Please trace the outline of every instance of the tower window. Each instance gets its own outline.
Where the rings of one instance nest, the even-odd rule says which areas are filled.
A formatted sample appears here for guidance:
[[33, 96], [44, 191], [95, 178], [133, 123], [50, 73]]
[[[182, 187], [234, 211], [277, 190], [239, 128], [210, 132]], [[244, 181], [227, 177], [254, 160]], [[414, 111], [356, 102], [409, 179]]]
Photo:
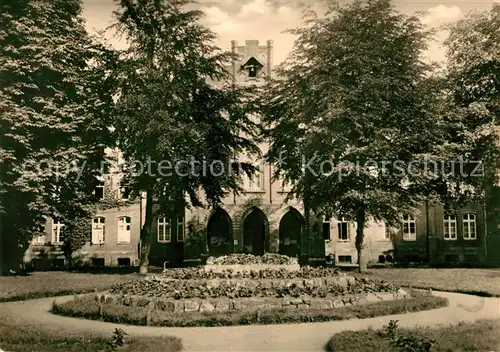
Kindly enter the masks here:
[[260, 71], [263, 67], [263, 66], [258, 60], [253, 57], [251, 57], [241, 68], [247, 71], [250, 78], [254, 78], [257, 77]]

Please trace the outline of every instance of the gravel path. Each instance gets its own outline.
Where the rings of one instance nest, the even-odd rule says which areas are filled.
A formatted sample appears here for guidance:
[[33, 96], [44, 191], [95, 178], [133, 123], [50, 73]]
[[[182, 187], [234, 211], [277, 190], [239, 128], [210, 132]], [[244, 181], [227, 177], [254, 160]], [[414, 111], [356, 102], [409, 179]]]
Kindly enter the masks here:
[[110, 323], [58, 316], [49, 313], [53, 301], [60, 303], [71, 300], [73, 296], [4, 303], [0, 303], [0, 316], [13, 316], [18, 323], [25, 323], [43, 329], [62, 332], [69, 335], [78, 334], [105, 335], [109, 337], [116, 327], [120, 327], [130, 335], [160, 336], [165, 335], [176, 336], [182, 339], [185, 352], [206, 351], [324, 351], [324, 346], [334, 333], [349, 330], [362, 330], [370, 327], [375, 328], [380, 328], [392, 319], [398, 320], [401, 327], [449, 325], [461, 321], [473, 321], [485, 318], [500, 318], [500, 298], [486, 298], [461, 294], [441, 292], [432, 292], [435, 295], [447, 298], [450, 303], [449, 307], [413, 313], [365, 319], [302, 324], [273, 325], [268, 327], [264, 325], [220, 327], [170, 328], [121, 325]]

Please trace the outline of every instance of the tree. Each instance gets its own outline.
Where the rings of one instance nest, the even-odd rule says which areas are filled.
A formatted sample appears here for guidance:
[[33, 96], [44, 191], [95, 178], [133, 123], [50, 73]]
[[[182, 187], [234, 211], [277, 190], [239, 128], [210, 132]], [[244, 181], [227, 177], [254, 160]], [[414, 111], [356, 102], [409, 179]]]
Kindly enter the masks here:
[[453, 184], [460, 192], [452, 201], [458, 198], [459, 202], [464, 198], [481, 202], [486, 206], [487, 220], [493, 225], [488, 228], [488, 236], [495, 234], [499, 218], [500, 203], [498, 201], [499, 192], [498, 183], [498, 170], [500, 166], [499, 130], [500, 104], [500, 35], [498, 29], [500, 25], [500, 5], [494, 4], [491, 10], [471, 13], [456, 23], [448, 26], [450, 34], [445, 43], [447, 49], [448, 69], [444, 88], [445, 96], [442, 115], [447, 122], [446, 127], [448, 145], [445, 151], [450, 155], [460, 156], [466, 163], [465, 177], [456, 178]]
[[290, 196], [303, 200], [305, 207], [318, 215], [343, 217], [356, 223], [356, 247], [358, 254], [360, 272], [367, 267], [362, 254], [365, 226], [370, 217], [399, 227], [401, 214], [414, 211], [426, 196], [425, 187], [429, 178], [425, 171], [425, 161], [438, 154], [439, 131], [435, 130], [434, 100], [429, 79], [432, 66], [424, 62], [421, 55], [431, 34], [424, 29], [418, 18], [401, 14], [394, 10], [388, 0], [367, 0], [340, 7], [335, 3], [329, 3], [327, 13], [323, 16], [308, 12], [304, 27], [290, 31], [297, 36], [293, 51], [277, 72], [278, 79], [273, 82], [266, 94], [263, 110], [268, 129], [266, 134], [271, 143], [267, 159], [278, 164], [274, 176], [283, 177], [293, 185]]
[[484, 181], [491, 183], [496, 175], [496, 171], [499, 167], [500, 153], [498, 142], [498, 119], [500, 115], [500, 35], [497, 29], [500, 24], [500, 5], [496, 4], [488, 11], [471, 13], [455, 24], [449, 26], [450, 34], [445, 43], [448, 61], [447, 84], [444, 89], [447, 94], [446, 109], [443, 113], [447, 120], [451, 154], [459, 155], [470, 161], [482, 162], [487, 180], [478, 173], [460, 181], [469, 191], [470, 196], [484, 196]]
[[[170, 210], [193, 206], [215, 205], [230, 191], [239, 192], [240, 167], [246, 172], [251, 172], [254, 168], [245, 162], [239, 165], [235, 161], [241, 152], [257, 153], [258, 149], [251, 139], [256, 127], [248, 117], [249, 112], [257, 110], [253, 103], [253, 89], [232, 86], [227, 67], [232, 57], [231, 53], [222, 52], [212, 43], [216, 35], [198, 23], [203, 12], [186, 9], [190, 1], [178, 0], [169, 1], [151, 0], [122, 0], [115, 14], [115, 29], [128, 40], [129, 48], [121, 53], [117, 71], [120, 82], [117, 103], [118, 118], [115, 124], [119, 145], [126, 160], [135, 164], [136, 168], [129, 170], [127, 177], [133, 194], [146, 193], [146, 209], [145, 222], [141, 232], [141, 273], [147, 273], [153, 221], [159, 216], [168, 214]], [[200, 187], [204, 193], [204, 197], [199, 196]], [[143, 165], [142, 171], [137, 170], [137, 165]]]
[[0, 6], [0, 81], [0, 128], [1, 132], [0, 167], [0, 221], [2, 228], [3, 272], [16, 268], [22, 253], [17, 252], [18, 244], [22, 243], [24, 249], [31, 237], [45, 221], [44, 216], [60, 216], [73, 219], [83, 211], [85, 204], [91, 201], [90, 193], [104, 158], [104, 147], [110, 142], [109, 119], [110, 98], [107, 94], [105, 67], [101, 65], [111, 53], [92, 40], [87, 33], [81, 15], [81, 5], [79, 1], [56, 1], [49, 2], [43, 1], [4, 1]]

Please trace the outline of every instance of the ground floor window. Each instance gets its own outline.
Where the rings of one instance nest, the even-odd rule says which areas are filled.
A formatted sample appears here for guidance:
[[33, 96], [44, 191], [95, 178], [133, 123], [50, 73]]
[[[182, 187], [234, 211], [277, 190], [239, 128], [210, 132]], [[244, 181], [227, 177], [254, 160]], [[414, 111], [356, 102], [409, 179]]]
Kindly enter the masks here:
[[95, 244], [100, 244], [105, 243], [106, 240], [105, 235], [105, 218], [103, 217], [97, 217], [92, 220], [92, 243]]
[[463, 238], [467, 240], [473, 240], [477, 238], [476, 227], [476, 215], [474, 214], [464, 214], [463, 217]]
[[52, 243], [62, 243], [64, 239], [63, 238], [63, 232], [64, 224], [59, 221], [61, 220], [55, 220], [53, 221], [52, 232]]
[[416, 222], [415, 218], [411, 215], [407, 215], [403, 216], [403, 224], [402, 222], [403, 228], [403, 240], [408, 241], [412, 241], [416, 240]]
[[118, 218], [118, 227], [117, 242], [120, 243], [130, 243], [131, 239], [131, 218], [127, 216], [123, 216]]
[[456, 240], [457, 238], [456, 223], [456, 216], [454, 215], [445, 215], [444, 218], [444, 239], [452, 240]]
[[163, 243], [171, 242], [171, 230], [170, 225], [166, 217], [163, 217], [158, 219], [157, 238], [158, 242]]
[[341, 263], [352, 263], [352, 256], [348, 255], [339, 255], [338, 258], [338, 262]]
[[177, 242], [183, 242], [184, 240], [184, 218], [182, 217], [178, 217], [177, 220]]
[[349, 239], [349, 223], [344, 219], [346, 218], [341, 218], [337, 225], [338, 227], [338, 240], [341, 241], [348, 241]]

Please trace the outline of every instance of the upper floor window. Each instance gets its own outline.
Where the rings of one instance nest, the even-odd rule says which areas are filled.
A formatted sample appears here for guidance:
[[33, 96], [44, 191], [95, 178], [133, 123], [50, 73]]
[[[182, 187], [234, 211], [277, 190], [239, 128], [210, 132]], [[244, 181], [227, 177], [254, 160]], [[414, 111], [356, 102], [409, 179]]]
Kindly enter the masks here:
[[246, 70], [248, 73], [248, 77], [253, 78], [257, 77], [261, 71], [263, 67], [263, 66], [256, 58], [252, 57], [243, 65], [242, 64], [242, 69]]
[[131, 218], [127, 216], [123, 216], [118, 218], [118, 223], [117, 242], [120, 243], [130, 243], [131, 239]]
[[245, 175], [246, 184], [245, 185], [246, 190], [251, 191], [262, 191], [264, 182], [263, 176], [263, 166], [262, 163], [254, 173], [249, 175]]
[[416, 240], [416, 222], [415, 218], [411, 215], [404, 215], [403, 218], [402, 222], [403, 228], [403, 240], [408, 241], [412, 241]]
[[467, 240], [473, 240], [477, 238], [476, 227], [476, 215], [474, 214], [464, 214], [463, 217], [463, 238]]
[[106, 242], [105, 233], [105, 218], [103, 217], [97, 217], [93, 219], [92, 220], [92, 244], [102, 244]]
[[177, 242], [183, 242], [184, 240], [184, 218], [182, 217], [178, 217], [177, 220]]
[[342, 217], [338, 223], [337, 225], [338, 229], [338, 240], [341, 241], [349, 241], [349, 223]]
[[97, 199], [104, 199], [104, 182], [102, 181], [98, 181], [98, 183], [95, 188], [94, 190], [94, 194]]
[[61, 220], [53, 220], [52, 231], [52, 243], [62, 243], [64, 240], [63, 232], [64, 224], [59, 221]]
[[443, 221], [444, 227], [444, 239], [449, 240], [455, 240], [457, 239], [457, 235], [456, 216], [454, 215], [450, 215], [446, 214]]
[[158, 219], [158, 229], [157, 234], [158, 238], [158, 242], [163, 243], [171, 242], [171, 228], [169, 223], [166, 217], [163, 217]]

